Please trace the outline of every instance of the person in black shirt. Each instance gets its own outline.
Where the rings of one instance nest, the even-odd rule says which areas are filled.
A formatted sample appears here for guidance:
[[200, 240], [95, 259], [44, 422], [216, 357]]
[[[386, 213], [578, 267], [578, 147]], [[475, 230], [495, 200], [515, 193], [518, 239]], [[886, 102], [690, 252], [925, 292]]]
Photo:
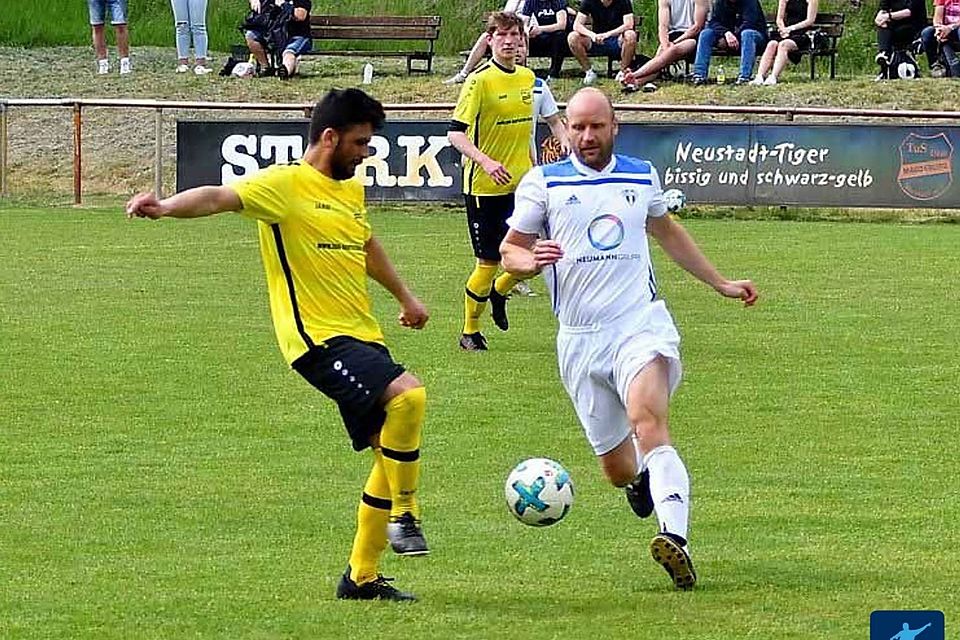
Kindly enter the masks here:
[[875, 59], [880, 67], [880, 73], [877, 80], [887, 76], [889, 67], [893, 61], [895, 50], [906, 48], [917, 38], [927, 22], [927, 13], [925, 0], [880, 0], [880, 8], [875, 17], [875, 24], [877, 28], [878, 52]]
[[772, 86], [777, 84], [778, 78], [788, 62], [798, 63], [804, 51], [809, 50], [816, 42], [816, 34], [808, 30], [815, 23], [819, 5], [818, 0], [779, 0], [776, 21], [776, 30], [770, 34], [771, 39], [768, 43], [758, 67], [758, 72], [751, 84]]
[[[573, 30], [568, 37], [568, 43], [571, 51], [580, 64], [585, 74], [582, 84], [589, 85], [596, 81], [598, 75], [593, 71], [588, 54], [620, 56], [621, 79], [632, 62], [636, 51], [637, 39], [633, 10], [630, 0], [582, 0], [580, 7], [574, 22]], [[588, 17], [592, 21], [589, 28], [586, 23]]]
[[567, 42], [568, 18], [566, 0], [525, 0], [519, 13], [525, 19], [529, 41], [529, 56], [548, 55], [551, 59], [547, 81], [559, 77], [564, 59], [569, 53]]
[[312, 8], [312, 0], [250, 0], [251, 10], [257, 13], [273, 10], [273, 6], [280, 10], [275, 13], [284, 13], [288, 14], [286, 43], [273, 53], [279, 54], [280, 60], [275, 70], [267, 55], [268, 44], [272, 44], [270, 34], [262, 31], [249, 29], [245, 33], [247, 45], [261, 67], [261, 75], [276, 75], [284, 79], [296, 74], [301, 55], [312, 49], [312, 41], [310, 35], [310, 12]]

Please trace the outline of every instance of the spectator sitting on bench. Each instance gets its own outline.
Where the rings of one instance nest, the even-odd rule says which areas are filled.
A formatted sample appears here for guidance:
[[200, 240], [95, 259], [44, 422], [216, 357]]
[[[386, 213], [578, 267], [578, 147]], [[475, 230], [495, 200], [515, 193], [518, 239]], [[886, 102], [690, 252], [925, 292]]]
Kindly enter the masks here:
[[[248, 29], [245, 33], [247, 45], [261, 67], [260, 76], [276, 75], [284, 80], [296, 74], [300, 60], [299, 56], [312, 48], [310, 33], [310, 12], [312, 8], [312, 0], [262, 0], [250, 0], [251, 11], [262, 13], [270, 8], [269, 4], [274, 4], [279, 10], [289, 12], [289, 18], [286, 23], [286, 42], [281, 44], [274, 41], [276, 33], [267, 33], [261, 30]], [[268, 55], [268, 50], [275, 55], [279, 54], [278, 65], [275, 69]], [[270, 30], [275, 30], [278, 25], [272, 25]]]
[[527, 27], [526, 29], [529, 39], [529, 56], [549, 56], [551, 61], [546, 78], [547, 83], [560, 75], [564, 59], [569, 53], [567, 41], [568, 25], [567, 0], [526, 0], [520, 13]]
[[779, 0], [776, 18], [776, 30], [770, 32], [770, 38], [759, 64], [757, 74], [751, 84], [772, 86], [777, 84], [778, 80], [788, 61], [796, 64], [800, 61], [803, 52], [811, 49], [816, 41], [815, 36], [808, 28], [815, 23], [818, 10], [818, 0]]
[[957, 31], [960, 26], [960, 0], [934, 0], [934, 13], [932, 26], [925, 27], [921, 33], [921, 38], [930, 68], [931, 76], [935, 78], [943, 77], [947, 73], [939, 59], [939, 50], [942, 52], [951, 77], [960, 78], [960, 59], [957, 52], [960, 48], [960, 38]]
[[919, 36], [927, 21], [926, 5], [925, 0], [880, 0], [880, 8], [875, 17], [875, 24], [877, 28], [877, 37], [878, 51], [875, 60], [880, 67], [880, 73], [877, 77], [878, 80], [888, 77], [888, 68], [893, 64], [895, 51], [905, 49]]
[[696, 51], [698, 35], [705, 26], [710, 8], [709, 0], [658, 0], [658, 32], [659, 46], [655, 56], [638, 69], [627, 73], [623, 83], [625, 91], [635, 91], [639, 86], [646, 92], [656, 91], [657, 87], [652, 81], [657, 78], [660, 71], [675, 63], [685, 59], [692, 62]]
[[735, 84], [742, 85], [750, 81], [757, 51], [766, 41], [766, 21], [763, 10], [758, 0], [715, 0], [712, 7], [712, 15], [706, 27], [699, 35], [694, 68], [693, 85], [706, 85], [714, 45], [731, 51], [740, 50], [740, 69]]
[[[597, 74], [592, 70], [589, 54], [620, 57], [620, 71], [616, 79], [622, 82], [636, 52], [637, 38], [633, 10], [630, 0], [582, 0], [581, 4], [574, 22], [573, 30], [568, 37], [569, 49], [579, 62], [584, 74], [583, 85], [591, 85], [597, 80]], [[588, 17], [591, 21], [591, 28], [586, 27]]]
[[[453, 76], [445, 80], [443, 84], [461, 84], [487, 54], [489, 49], [489, 37], [487, 32], [483, 31], [474, 44], [462, 69]], [[525, 0], [507, 0], [502, 10], [505, 13], [518, 13]]]

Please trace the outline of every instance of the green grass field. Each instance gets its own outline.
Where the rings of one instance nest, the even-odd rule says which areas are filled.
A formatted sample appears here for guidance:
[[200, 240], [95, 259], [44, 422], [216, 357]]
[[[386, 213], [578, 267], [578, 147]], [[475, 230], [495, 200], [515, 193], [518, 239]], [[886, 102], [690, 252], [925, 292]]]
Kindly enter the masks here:
[[[655, 252], [661, 286], [683, 333], [685, 380], [673, 402], [672, 431], [693, 478], [694, 505], [691, 538], [702, 586], [692, 593], [675, 593], [646, 550], [656, 525], [635, 519], [620, 494], [604, 484], [556, 375], [552, 319], [541, 281], [539, 297], [512, 300], [510, 333], [490, 332], [491, 352], [468, 355], [457, 350], [463, 279], [472, 263], [459, 210], [374, 209], [372, 222], [403, 274], [434, 312], [427, 330], [412, 333], [395, 326], [396, 306], [378, 290], [375, 303], [395, 355], [426, 382], [429, 394], [421, 499], [432, 556], [421, 559], [386, 557], [383, 570], [422, 599], [413, 605], [338, 602], [332, 593], [350, 548], [356, 503], [370, 460], [349, 450], [334, 406], [285, 367], [274, 341], [252, 223], [230, 215], [198, 221], [126, 221], [118, 205], [106, 210], [0, 208], [0, 365], [4, 374], [0, 407], [0, 638], [604, 638], [726, 640], [733, 638], [867, 638], [870, 612], [876, 609], [942, 609], [950, 638], [958, 627], [960, 566], [957, 401], [958, 226], [688, 219], [686, 225], [725, 273], [752, 277], [763, 290], [760, 306], [746, 310], [711, 293]], [[502, 482], [517, 460], [536, 455], [555, 457], [568, 466], [577, 488], [577, 504], [564, 522], [543, 531], [514, 522], [503, 504]]]

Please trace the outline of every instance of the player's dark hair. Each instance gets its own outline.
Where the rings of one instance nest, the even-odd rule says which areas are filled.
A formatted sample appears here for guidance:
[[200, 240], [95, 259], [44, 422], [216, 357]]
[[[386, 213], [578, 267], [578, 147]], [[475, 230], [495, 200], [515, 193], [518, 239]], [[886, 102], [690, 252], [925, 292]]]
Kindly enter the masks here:
[[498, 30], [507, 31], [516, 26], [520, 32], [524, 32], [524, 26], [522, 18], [515, 13], [509, 12], [497, 11], [489, 15], [486, 26], [486, 32], [489, 36]]
[[384, 125], [385, 113], [381, 103], [361, 90], [354, 88], [331, 90], [313, 107], [309, 135], [309, 143], [314, 144], [318, 142], [323, 131], [329, 127], [341, 133], [353, 125], [371, 124], [374, 130], [380, 130]]

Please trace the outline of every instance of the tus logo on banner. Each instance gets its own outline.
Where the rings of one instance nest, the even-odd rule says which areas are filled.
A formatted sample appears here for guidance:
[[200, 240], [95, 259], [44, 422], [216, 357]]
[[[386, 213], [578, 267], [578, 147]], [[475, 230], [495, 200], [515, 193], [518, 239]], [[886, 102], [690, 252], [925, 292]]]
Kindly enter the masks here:
[[945, 629], [944, 614], [937, 610], [907, 610], [901, 611], [879, 610], [872, 612], [870, 619], [870, 640], [945, 640]]

